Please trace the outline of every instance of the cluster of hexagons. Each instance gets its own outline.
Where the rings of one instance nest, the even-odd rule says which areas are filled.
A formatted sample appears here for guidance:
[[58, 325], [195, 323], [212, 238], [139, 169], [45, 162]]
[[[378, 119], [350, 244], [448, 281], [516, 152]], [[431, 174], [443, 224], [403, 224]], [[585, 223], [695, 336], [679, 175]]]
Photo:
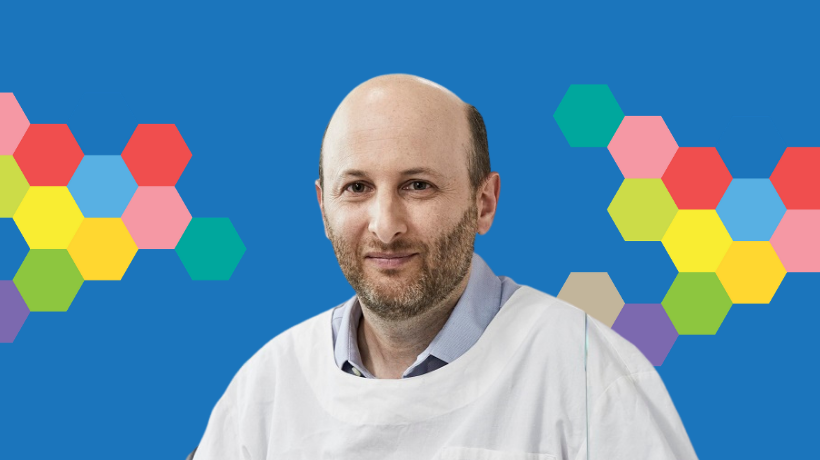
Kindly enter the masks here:
[[[679, 273], [660, 305], [679, 334], [715, 334], [733, 303], [769, 303], [787, 272], [820, 272], [820, 180], [820, 147], [787, 147], [770, 178], [733, 178], [717, 150], [712, 147], [679, 147], [662, 118], [655, 116], [624, 116], [607, 85], [571, 85], [553, 116], [571, 147], [607, 147], [625, 178], [607, 210], [625, 241], [660, 241], [670, 256]], [[563, 291], [572, 285], [573, 273], [561, 293], [585, 307], [590, 314], [616, 329], [629, 322], [629, 334], [636, 335], [634, 323], [657, 320], [656, 305], [633, 306], [628, 318], [621, 321], [618, 312], [628, 310], [621, 300], [617, 311], [594, 299], [577, 298]], [[601, 286], [590, 278], [581, 284]], [[597, 313], [595, 308], [607, 308], [608, 314]], [[647, 356], [656, 351], [641, 348]], [[615, 289], [609, 281], [604, 290]], [[587, 289], [575, 287], [568, 292]]]
[[67, 311], [85, 280], [121, 280], [137, 251], [141, 249], [174, 249], [193, 280], [229, 280], [246, 248], [228, 218], [193, 219], [175, 188], [176, 183], [192, 155], [174, 124], [139, 124], [121, 155], [85, 156], [66, 124], [31, 124], [12, 93], [0, 93], [0, 249], [0, 342], [13, 342], [30, 311]]

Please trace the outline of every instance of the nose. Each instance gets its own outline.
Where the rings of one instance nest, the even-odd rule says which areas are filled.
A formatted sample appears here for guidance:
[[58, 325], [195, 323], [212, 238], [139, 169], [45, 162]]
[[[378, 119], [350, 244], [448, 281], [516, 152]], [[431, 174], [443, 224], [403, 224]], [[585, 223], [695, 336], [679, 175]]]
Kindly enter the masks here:
[[391, 191], [382, 190], [378, 192], [371, 205], [370, 221], [368, 229], [372, 233], [381, 241], [385, 244], [388, 244], [407, 230], [405, 212], [404, 206], [398, 197]]

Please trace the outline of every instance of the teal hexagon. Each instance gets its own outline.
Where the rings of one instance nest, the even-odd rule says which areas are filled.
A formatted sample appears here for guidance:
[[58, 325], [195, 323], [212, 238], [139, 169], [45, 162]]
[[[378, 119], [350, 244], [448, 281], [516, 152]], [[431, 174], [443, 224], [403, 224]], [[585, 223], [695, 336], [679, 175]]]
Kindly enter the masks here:
[[571, 147], [607, 147], [625, 116], [607, 85], [579, 85], [575, 84], [570, 86], [554, 114], [555, 120]]
[[83, 283], [83, 279], [67, 250], [63, 249], [32, 249], [27, 255], [13, 280], [15, 285], [31, 311], [41, 311], [66, 312]]
[[178, 243], [175, 249], [183, 264], [193, 280], [228, 280], [242, 257], [246, 249], [241, 239], [228, 218], [193, 218]]

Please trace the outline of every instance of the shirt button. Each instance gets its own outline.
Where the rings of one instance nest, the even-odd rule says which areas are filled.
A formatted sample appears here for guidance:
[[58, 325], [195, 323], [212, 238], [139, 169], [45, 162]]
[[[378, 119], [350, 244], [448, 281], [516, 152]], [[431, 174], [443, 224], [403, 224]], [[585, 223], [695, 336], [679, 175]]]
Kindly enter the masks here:
[[362, 374], [356, 367], [352, 367], [352, 371], [355, 375], [359, 376], [362, 376]]

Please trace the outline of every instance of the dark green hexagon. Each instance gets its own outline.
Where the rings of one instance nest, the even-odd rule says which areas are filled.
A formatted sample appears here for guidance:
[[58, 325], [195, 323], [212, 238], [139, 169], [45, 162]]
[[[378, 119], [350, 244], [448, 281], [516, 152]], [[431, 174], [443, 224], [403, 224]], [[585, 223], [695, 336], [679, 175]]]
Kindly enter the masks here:
[[553, 116], [571, 147], [607, 147], [610, 141], [625, 116], [607, 85], [581, 85], [573, 84], [567, 91]]
[[228, 218], [193, 218], [186, 229], [175, 249], [183, 264], [193, 280], [228, 280], [239, 262], [246, 249], [241, 239]]
[[715, 335], [732, 305], [732, 301], [714, 272], [684, 272], [678, 274], [672, 285], [663, 300], [662, 304], [673, 324], [680, 335]]
[[83, 278], [66, 249], [32, 249], [27, 255], [13, 280], [15, 285], [31, 311], [67, 311], [83, 283]]

